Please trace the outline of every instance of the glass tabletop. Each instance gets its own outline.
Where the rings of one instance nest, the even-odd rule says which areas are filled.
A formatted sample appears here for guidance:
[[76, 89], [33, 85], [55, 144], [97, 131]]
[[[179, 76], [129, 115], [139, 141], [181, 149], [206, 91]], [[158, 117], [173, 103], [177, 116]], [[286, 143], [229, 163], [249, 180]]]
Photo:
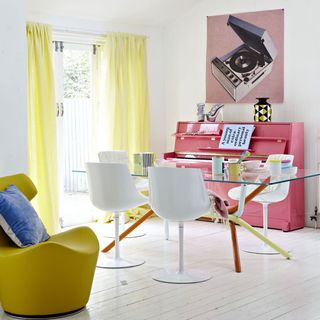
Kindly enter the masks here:
[[[295, 174], [285, 173], [278, 176], [274, 176], [272, 177], [264, 175], [259, 176], [259, 175], [244, 178], [244, 174], [239, 177], [227, 177], [224, 175], [214, 175], [212, 176], [211, 172], [202, 169], [204, 181], [209, 182], [227, 183], [236, 184], [267, 185], [273, 185], [286, 182], [300, 180], [320, 176], [320, 171], [311, 169], [298, 169]], [[132, 173], [132, 176], [144, 178], [147, 178], [147, 175], [143, 174]], [[72, 172], [77, 173], [84, 173], [86, 172], [83, 168], [78, 170], [72, 170]]]
[[308, 178], [320, 176], [320, 172], [316, 170], [306, 169], [298, 169], [295, 174], [284, 173], [280, 175], [276, 176], [258, 176], [255, 178], [244, 178], [241, 175], [240, 178], [236, 178], [221, 176], [212, 176], [211, 173], [204, 173], [204, 180], [208, 182], [216, 182], [233, 183], [242, 184], [265, 185], [273, 185], [286, 182], [305, 179]]
[[[276, 176], [271, 177], [267, 175], [260, 175], [256, 174], [253, 176], [249, 177], [242, 175], [239, 177], [228, 177], [225, 175], [212, 175], [210, 171], [202, 170], [204, 179], [207, 182], [218, 182], [223, 183], [242, 184], [265, 185], [273, 185], [286, 182], [305, 179], [308, 178], [320, 176], [320, 171], [309, 169], [298, 169], [295, 174], [286, 173]], [[133, 176], [142, 177], [147, 177], [146, 175], [140, 174], [132, 173]]]

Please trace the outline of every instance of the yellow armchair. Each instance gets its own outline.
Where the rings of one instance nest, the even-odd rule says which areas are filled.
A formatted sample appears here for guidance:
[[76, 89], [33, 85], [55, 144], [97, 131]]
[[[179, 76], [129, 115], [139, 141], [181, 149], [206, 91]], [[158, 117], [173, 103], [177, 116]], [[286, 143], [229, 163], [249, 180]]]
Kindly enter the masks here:
[[[84, 308], [89, 298], [99, 250], [98, 240], [93, 231], [87, 227], [80, 227], [51, 236], [48, 241], [24, 248], [17, 248], [0, 227], [0, 302], [4, 310], [9, 314], [17, 316], [38, 317], [61, 315], [75, 312]], [[30, 200], [36, 195], [37, 191], [31, 180], [24, 173], [0, 178], [0, 191], [4, 190], [9, 184], [15, 184], [26, 196]]]

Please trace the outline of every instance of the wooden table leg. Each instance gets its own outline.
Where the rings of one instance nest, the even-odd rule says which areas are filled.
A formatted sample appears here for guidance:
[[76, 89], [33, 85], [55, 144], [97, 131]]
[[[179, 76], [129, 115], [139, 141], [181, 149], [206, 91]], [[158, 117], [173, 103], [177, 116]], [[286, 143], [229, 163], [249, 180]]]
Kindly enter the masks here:
[[236, 230], [235, 223], [229, 220], [230, 229], [232, 242], [233, 249], [233, 253], [234, 261], [235, 272], [240, 273], [241, 271], [241, 267], [239, 251], [237, 236]]
[[[237, 273], [241, 272], [241, 265], [238, 244], [235, 223], [229, 220], [232, 241], [235, 270]], [[153, 212], [151, 209], [139, 219], [126, 230], [120, 234], [119, 240], [122, 240], [124, 238], [141, 224], [153, 214]], [[266, 185], [260, 185], [246, 197], [245, 202], [246, 204], [250, 201], [258, 194], [264, 189], [266, 188]], [[105, 253], [112, 249], [115, 245], [114, 239], [111, 243], [101, 250], [101, 252]], [[238, 208], [238, 205], [228, 208], [229, 214], [232, 214], [236, 212]]]
[[[120, 241], [124, 238], [134, 230], [147, 219], [153, 214], [153, 211], [151, 209], [146, 213], [134, 223], [127, 229], [120, 234], [119, 239]], [[115, 241], [114, 239], [111, 243], [101, 250], [101, 252], [105, 253], [112, 249], [115, 245]]]

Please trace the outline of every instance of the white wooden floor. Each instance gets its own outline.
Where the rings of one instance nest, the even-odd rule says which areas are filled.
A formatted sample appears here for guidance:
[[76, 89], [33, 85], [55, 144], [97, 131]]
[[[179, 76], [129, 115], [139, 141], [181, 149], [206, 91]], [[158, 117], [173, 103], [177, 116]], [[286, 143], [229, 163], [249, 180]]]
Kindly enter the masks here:
[[[286, 260], [280, 256], [264, 256], [241, 252], [242, 273], [236, 274], [233, 270], [233, 264], [231, 242], [228, 228], [224, 225], [197, 221], [185, 224], [185, 259], [187, 268], [202, 269], [212, 274], [212, 279], [204, 283], [187, 285], [165, 284], [154, 281], [151, 276], [155, 271], [167, 266], [176, 267], [178, 255], [177, 228], [175, 224], [171, 225], [172, 237], [170, 241], [163, 240], [163, 223], [157, 218], [152, 218], [144, 224], [143, 228], [148, 233], [145, 237], [122, 240], [122, 253], [131, 258], [138, 257], [146, 260], [145, 264], [136, 268], [115, 270], [97, 268], [90, 300], [85, 311], [68, 319], [91, 320], [127, 320], [160, 319], [164, 320], [209, 319], [226, 320], [230, 319], [241, 320], [259, 319], [304, 320], [320, 319], [320, 231], [309, 228], [288, 233], [274, 230], [270, 230], [270, 238], [292, 250], [293, 260]], [[240, 246], [257, 241], [254, 237], [239, 227], [238, 232]], [[107, 231], [112, 225], [100, 225], [98, 232]], [[111, 239], [101, 238], [101, 244], [106, 244]], [[3, 313], [1, 319], [8, 319]]]

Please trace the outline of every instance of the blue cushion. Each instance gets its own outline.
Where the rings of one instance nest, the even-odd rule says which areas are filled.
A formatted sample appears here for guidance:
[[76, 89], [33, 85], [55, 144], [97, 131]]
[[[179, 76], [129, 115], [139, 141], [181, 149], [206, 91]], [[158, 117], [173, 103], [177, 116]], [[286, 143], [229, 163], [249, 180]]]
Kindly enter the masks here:
[[49, 236], [42, 222], [39, 218], [36, 212], [27, 198], [14, 185], [10, 185], [6, 190], [0, 192], [0, 224], [8, 236], [12, 239], [14, 243], [20, 247], [26, 247], [47, 240]]

